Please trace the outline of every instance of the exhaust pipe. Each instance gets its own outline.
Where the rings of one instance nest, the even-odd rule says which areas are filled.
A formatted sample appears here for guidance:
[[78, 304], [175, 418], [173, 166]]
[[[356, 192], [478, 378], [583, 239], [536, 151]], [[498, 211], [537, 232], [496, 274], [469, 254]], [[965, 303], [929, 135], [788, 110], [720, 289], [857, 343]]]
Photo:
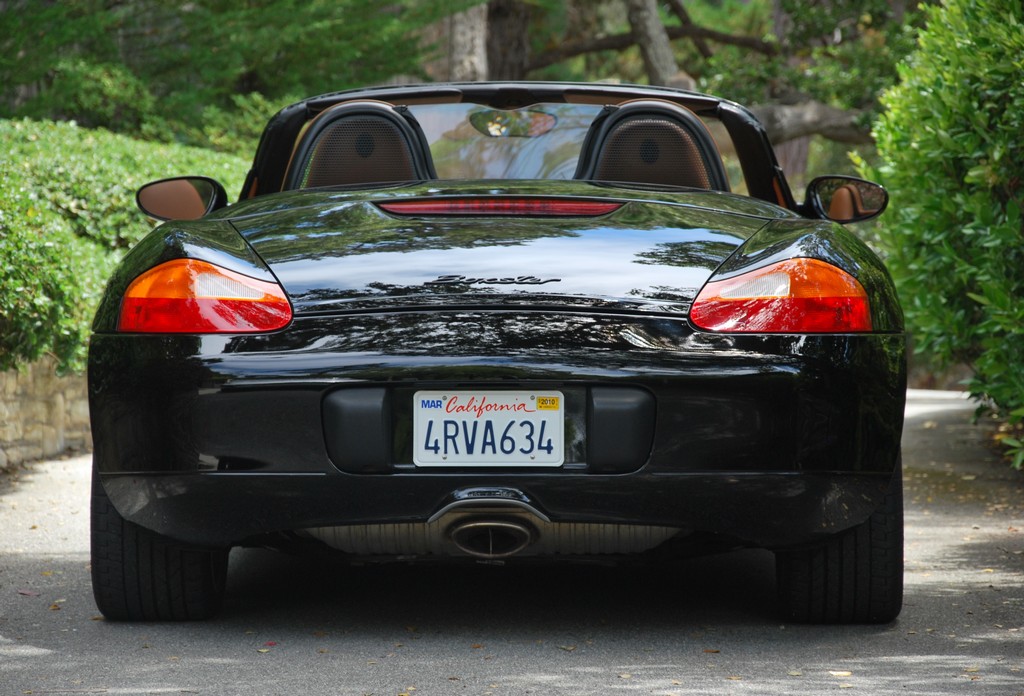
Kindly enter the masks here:
[[482, 520], [478, 519], [456, 524], [448, 532], [453, 543], [463, 552], [471, 556], [484, 559], [497, 559], [510, 557], [520, 552], [532, 543], [535, 537], [533, 529], [525, 524], [506, 520]]

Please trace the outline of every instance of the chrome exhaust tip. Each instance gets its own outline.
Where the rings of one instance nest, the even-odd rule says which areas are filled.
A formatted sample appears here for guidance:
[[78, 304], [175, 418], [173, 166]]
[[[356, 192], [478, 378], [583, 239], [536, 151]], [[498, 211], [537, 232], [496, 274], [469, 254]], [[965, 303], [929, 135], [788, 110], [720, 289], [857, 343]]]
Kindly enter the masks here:
[[489, 519], [485, 520], [477, 519], [456, 524], [449, 531], [449, 537], [460, 551], [474, 557], [484, 559], [498, 559], [510, 557], [522, 551], [535, 540], [534, 530], [528, 525], [514, 521]]

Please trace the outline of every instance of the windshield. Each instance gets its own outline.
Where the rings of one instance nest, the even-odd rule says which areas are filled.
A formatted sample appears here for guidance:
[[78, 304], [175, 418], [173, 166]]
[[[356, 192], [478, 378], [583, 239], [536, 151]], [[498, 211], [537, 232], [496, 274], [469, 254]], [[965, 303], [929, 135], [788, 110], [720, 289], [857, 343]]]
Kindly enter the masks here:
[[541, 104], [514, 110], [497, 110], [474, 103], [413, 105], [409, 107], [427, 137], [437, 174], [440, 179], [570, 179], [574, 175], [584, 139], [593, 120], [601, 112], [602, 106], [585, 104]]

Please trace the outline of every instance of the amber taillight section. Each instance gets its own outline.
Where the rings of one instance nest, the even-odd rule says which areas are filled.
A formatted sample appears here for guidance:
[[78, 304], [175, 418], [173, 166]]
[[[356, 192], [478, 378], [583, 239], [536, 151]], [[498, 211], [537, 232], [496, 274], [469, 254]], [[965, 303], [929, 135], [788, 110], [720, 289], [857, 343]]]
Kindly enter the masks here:
[[784, 261], [727, 279], [708, 282], [698, 295], [691, 308], [690, 319], [695, 326], [704, 330], [729, 333], [829, 333], [870, 332], [872, 327], [869, 297], [858, 280], [838, 267], [816, 259], [801, 258]]
[[277, 283], [260, 280], [202, 261], [190, 259], [178, 259], [161, 264], [140, 275], [129, 285], [122, 300], [117, 331], [152, 333], [250, 333], [274, 331], [287, 325], [292, 319], [291, 306], [283, 290]]

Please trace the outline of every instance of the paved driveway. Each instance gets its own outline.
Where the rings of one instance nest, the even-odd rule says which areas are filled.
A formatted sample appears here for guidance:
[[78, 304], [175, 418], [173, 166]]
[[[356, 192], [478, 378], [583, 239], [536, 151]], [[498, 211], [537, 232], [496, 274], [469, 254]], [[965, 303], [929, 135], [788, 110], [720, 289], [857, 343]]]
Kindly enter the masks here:
[[0, 694], [426, 694], [819, 694], [848, 689], [867, 694], [1024, 694], [1024, 478], [998, 461], [986, 444], [990, 428], [970, 424], [972, 405], [953, 393], [911, 392], [904, 441], [907, 501], [906, 602], [899, 621], [882, 627], [812, 627], [781, 624], [773, 612], [773, 565], [770, 553], [743, 552], [686, 562], [677, 568], [640, 570], [594, 566], [566, 568], [346, 568], [254, 550], [232, 553], [228, 601], [222, 617], [204, 624], [114, 624], [98, 619], [88, 580], [87, 457], [36, 464], [0, 484]]

